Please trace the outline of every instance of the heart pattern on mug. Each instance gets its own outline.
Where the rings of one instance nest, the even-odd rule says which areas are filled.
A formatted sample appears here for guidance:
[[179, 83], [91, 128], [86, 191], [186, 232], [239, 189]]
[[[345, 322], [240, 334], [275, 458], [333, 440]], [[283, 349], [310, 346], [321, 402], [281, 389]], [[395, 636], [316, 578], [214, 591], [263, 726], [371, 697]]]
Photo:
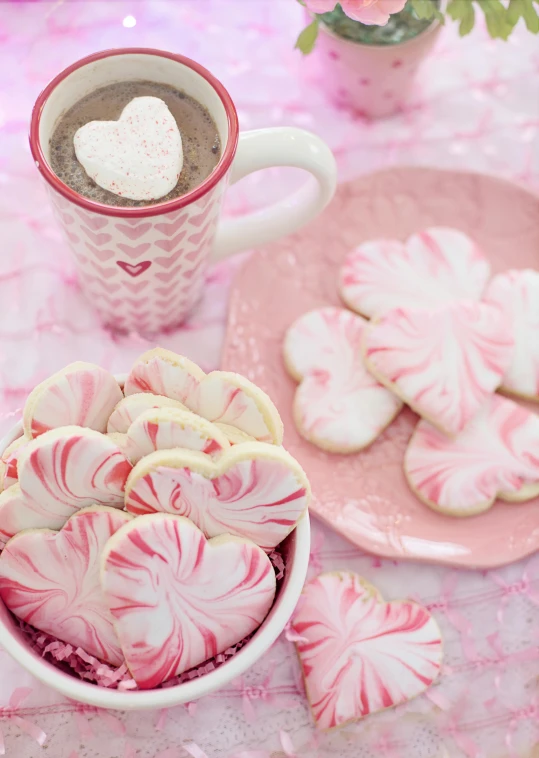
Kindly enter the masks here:
[[131, 515], [116, 509], [104, 507], [92, 507], [74, 513], [58, 533], [47, 529], [25, 532], [12, 539], [0, 555], [0, 597], [14, 615], [38, 629], [115, 666], [119, 666], [124, 658], [100, 582], [100, 558], [106, 543], [117, 530], [131, 520]]
[[[177, 211], [148, 218], [115, 218], [85, 211], [80, 215], [74, 214], [70, 223], [60, 219], [77, 257], [79, 276], [83, 291], [99, 310], [106, 323], [124, 329], [153, 332], [178, 325], [198, 298], [204, 285], [204, 269], [209, 257], [224, 187], [220, 183], [203, 198], [203, 203], [197, 202]], [[132, 288], [139, 284], [145, 284], [145, 293], [148, 298], [147, 317], [143, 319], [139, 309], [123, 302], [123, 295], [143, 291]], [[163, 303], [156, 290], [165, 284], [172, 285], [176, 297], [175, 301]], [[201, 227], [203, 231], [202, 239], [197, 243], [187, 240], [191, 235], [200, 233]], [[56, 206], [65, 200], [51, 190]], [[114, 302], [100, 297], [104, 293], [114, 295]], [[215, 218], [211, 225], [206, 224], [208, 215]]]
[[480, 409], [482, 405], [501, 383], [512, 357], [514, 342], [512, 330], [501, 309], [487, 303], [463, 301], [429, 309], [397, 308], [372, 321], [365, 333], [363, 349], [367, 367], [380, 383], [388, 387], [418, 413], [450, 436], [459, 433]]
[[126, 255], [132, 259], [136, 259], [135, 260], [148, 251], [151, 247], [149, 243], [143, 243], [136, 246], [132, 246], [121, 243], [118, 243], [118, 248]]
[[136, 518], [117, 532], [106, 545], [102, 560], [102, 584], [129, 670], [141, 689], [152, 688], [224, 651], [258, 628], [266, 616], [274, 600], [276, 583], [274, 570], [267, 556], [253, 543], [228, 537], [207, 541], [202, 533], [187, 519], [161, 514]]
[[442, 661], [442, 641], [440, 631], [434, 619], [425, 608], [411, 601], [384, 602], [376, 588], [357, 575], [349, 572], [334, 572], [320, 575], [305, 586], [292, 621], [292, 628], [298, 638], [296, 645], [305, 681], [307, 695], [315, 721], [320, 729], [332, 729], [376, 712], [404, 703], [425, 691], [439, 677]]
[[310, 488], [305, 474], [295, 459], [283, 449], [273, 445], [244, 443], [227, 449], [215, 460], [202, 453], [188, 450], [161, 450], [145, 457], [136, 465], [126, 484], [125, 503], [127, 511], [135, 515], [162, 512], [187, 517], [201, 529], [207, 537], [230, 534], [249, 539], [266, 550], [270, 550], [284, 540], [306, 511], [310, 497]]
[[116, 261], [117, 265], [124, 271], [132, 277], [135, 278], [139, 276], [149, 269], [152, 264], [151, 261], [147, 261], [141, 262], [137, 264], [131, 264], [127, 262], [121, 261]]

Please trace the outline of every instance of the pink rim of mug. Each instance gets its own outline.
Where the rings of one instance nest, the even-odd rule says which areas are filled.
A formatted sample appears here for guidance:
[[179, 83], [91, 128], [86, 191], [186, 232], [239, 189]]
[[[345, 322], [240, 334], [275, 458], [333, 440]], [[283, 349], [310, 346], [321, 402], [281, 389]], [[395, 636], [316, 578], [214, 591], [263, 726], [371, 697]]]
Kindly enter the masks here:
[[[44, 89], [37, 98], [32, 113], [29, 138], [31, 152], [37, 167], [42, 175], [52, 188], [68, 200], [86, 210], [103, 215], [128, 218], [142, 218], [159, 214], [164, 214], [178, 210], [196, 201], [210, 191], [227, 173], [235, 156], [239, 134], [237, 112], [231, 97], [225, 87], [203, 66], [184, 56], [149, 48], [121, 48], [98, 52], [79, 60], [59, 73]], [[49, 166], [41, 147], [39, 136], [40, 121], [44, 106], [54, 89], [67, 77], [80, 68], [99, 60], [120, 55], [147, 55], [167, 58], [193, 70], [210, 84], [219, 97], [225, 109], [229, 130], [227, 142], [219, 163], [210, 175], [195, 189], [180, 197], [166, 202], [140, 207], [123, 207], [111, 206], [93, 201], [77, 193], [57, 177]]]

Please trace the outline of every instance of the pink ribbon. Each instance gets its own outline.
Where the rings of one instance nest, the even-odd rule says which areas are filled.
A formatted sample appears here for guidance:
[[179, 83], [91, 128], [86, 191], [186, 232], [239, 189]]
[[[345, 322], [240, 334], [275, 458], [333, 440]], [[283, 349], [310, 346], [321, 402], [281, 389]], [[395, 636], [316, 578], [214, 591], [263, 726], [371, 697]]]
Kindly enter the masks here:
[[168, 713], [168, 709], [165, 708], [159, 711], [157, 720], [154, 728], [158, 731], [162, 731], [166, 723]]
[[474, 741], [467, 735], [462, 730], [459, 723], [466, 708], [466, 698], [462, 698], [458, 704], [454, 707], [447, 720], [443, 732], [452, 738], [455, 743], [465, 754], [469, 758], [477, 758], [481, 752]]
[[74, 712], [74, 717], [75, 723], [78, 729], [81, 741], [92, 739], [94, 735], [89, 721], [84, 714], [83, 709], [78, 705], [77, 708]]
[[[5, 718], [15, 723], [20, 729], [28, 734], [42, 747], [46, 740], [46, 733], [36, 725], [28, 720], [18, 715], [16, 711], [20, 709], [22, 703], [33, 691], [29, 688], [16, 688], [13, 692], [10, 698], [8, 707], [0, 708], [0, 717]], [[0, 732], [0, 755], [5, 755], [4, 735]]]
[[286, 758], [299, 758], [294, 748], [292, 740], [289, 734], [285, 730], [280, 730], [279, 735], [280, 740], [282, 748]]
[[193, 741], [189, 741], [182, 744], [182, 748], [190, 755], [194, 758], [208, 758], [207, 754]]
[[238, 678], [234, 683], [235, 687], [241, 691], [242, 701], [244, 715], [247, 721], [252, 722], [256, 719], [256, 711], [252, 702], [258, 700], [267, 703], [271, 702], [276, 698], [268, 689], [272, 679], [275, 667], [275, 661], [273, 661], [266, 677], [260, 685], [255, 686], [247, 685], [243, 677]]
[[317, 530], [313, 532], [311, 539], [311, 544], [309, 562], [309, 569], [320, 573], [323, 569], [321, 558], [321, 553], [325, 538], [323, 532]]
[[511, 596], [516, 595], [526, 595], [534, 605], [539, 605], [539, 590], [536, 590], [532, 585], [539, 566], [537, 559], [532, 559], [524, 571], [520, 580], [509, 584], [500, 576], [494, 573], [490, 575], [492, 579], [502, 590], [502, 597], [497, 616], [499, 623], [503, 623], [503, 617], [505, 608], [509, 601]]

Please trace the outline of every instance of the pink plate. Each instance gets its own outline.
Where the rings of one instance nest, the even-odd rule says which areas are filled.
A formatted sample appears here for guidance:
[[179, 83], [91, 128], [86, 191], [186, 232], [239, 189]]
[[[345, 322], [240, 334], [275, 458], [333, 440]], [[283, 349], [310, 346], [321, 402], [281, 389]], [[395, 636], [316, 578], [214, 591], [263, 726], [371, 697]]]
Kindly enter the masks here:
[[413, 559], [457, 566], [489, 568], [516, 561], [539, 549], [539, 498], [524, 504], [495, 503], [491, 510], [474, 518], [458, 519], [435, 513], [416, 499], [406, 484], [402, 470], [403, 454], [418, 417], [407, 408], [371, 447], [360, 453], [348, 456], [325, 453], [303, 440], [295, 429], [291, 411], [295, 384], [285, 371], [281, 354], [284, 332], [299, 315], [315, 307], [341, 304], [337, 291], [337, 270], [350, 248], [366, 240], [382, 236], [403, 239], [419, 229], [439, 225], [457, 227], [478, 241], [490, 258], [494, 274], [508, 268], [539, 267], [539, 198], [513, 184], [487, 176], [418, 168], [400, 168], [373, 174], [342, 186], [329, 209], [305, 230], [254, 254], [239, 273], [232, 291], [228, 331], [223, 356], [223, 368], [243, 373], [269, 393], [277, 405], [285, 424], [284, 446], [299, 460], [310, 478], [313, 491], [312, 512], [362, 549], [385, 557]]

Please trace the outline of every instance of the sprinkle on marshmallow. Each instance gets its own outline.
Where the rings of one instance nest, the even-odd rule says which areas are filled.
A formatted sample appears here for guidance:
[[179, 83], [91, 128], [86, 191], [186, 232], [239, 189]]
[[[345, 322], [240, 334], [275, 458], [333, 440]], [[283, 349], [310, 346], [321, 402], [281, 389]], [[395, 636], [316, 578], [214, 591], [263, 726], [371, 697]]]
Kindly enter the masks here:
[[155, 97], [139, 97], [133, 99], [125, 108], [117, 121], [92, 121], [79, 128], [74, 137], [74, 147], [77, 158], [89, 176], [101, 187], [119, 196], [141, 201], [156, 200], [165, 196], [176, 186], [183, 164], [183, 155], [181, 135], [175, 120], [164, 101]]

